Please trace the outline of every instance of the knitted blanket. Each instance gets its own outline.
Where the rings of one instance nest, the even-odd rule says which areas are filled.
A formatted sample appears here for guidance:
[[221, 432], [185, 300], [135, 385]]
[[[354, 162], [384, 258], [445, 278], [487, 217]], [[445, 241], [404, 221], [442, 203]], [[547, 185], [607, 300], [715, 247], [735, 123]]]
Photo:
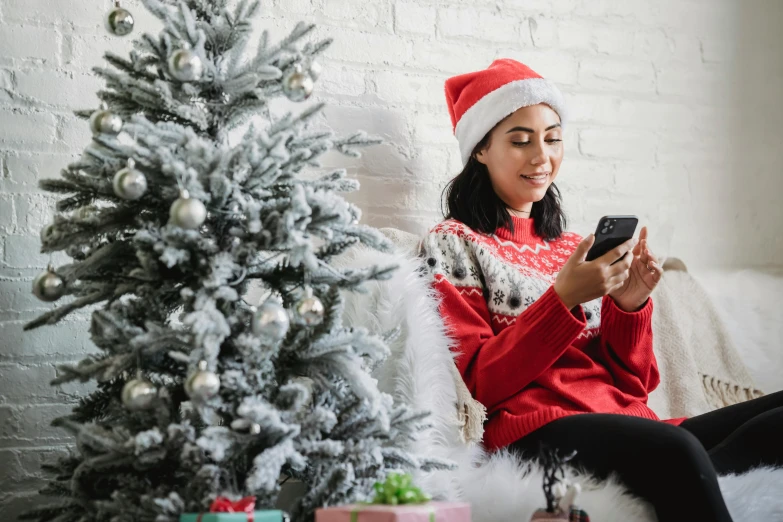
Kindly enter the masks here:
[[664, 266], [664, 275], [653, 293], [654, 306], [653, 323], [654, 347], [661, 376], [661, 384], [650, 396], [648, 404], [661, 418], [689, 417], [763, 395], [756, 387], [713, 303], [706, 292], [686, 270], [681, 261], [672, 258]]

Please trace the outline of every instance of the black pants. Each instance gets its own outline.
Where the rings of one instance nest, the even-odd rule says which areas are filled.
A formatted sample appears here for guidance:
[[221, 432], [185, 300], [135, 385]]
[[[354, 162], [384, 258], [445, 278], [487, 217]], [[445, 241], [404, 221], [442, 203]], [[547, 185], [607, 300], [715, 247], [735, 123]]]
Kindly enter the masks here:
[[732, 522], [717, 481], [718, 474], [740, 473], [761, 465], [783, 466], [783, 391], [691, 418], [678, 426], [636, 417], [607, 414], [578, 414], [553, 421], [512, 444], [508, 449], [536, 458], [542, 445], [568, 452], [576, 450], [577, 454], [571, 463], [601, 478], [615, 472], [633, 493], [651, 502], [661, 522], [671, 522], [701, 520], [713, 522]]

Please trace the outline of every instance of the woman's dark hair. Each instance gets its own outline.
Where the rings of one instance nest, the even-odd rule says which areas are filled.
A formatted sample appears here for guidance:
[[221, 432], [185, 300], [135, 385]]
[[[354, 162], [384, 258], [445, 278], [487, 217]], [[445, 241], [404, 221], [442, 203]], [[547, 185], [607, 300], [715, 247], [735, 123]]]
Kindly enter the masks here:
[[[495, 192], [491, 183], [487, 167], [475, 158], [476, 154], [488, 146], [491, 130], [476, 146], [463, 170], [446, 185], [443, 192], [445, 203], [444, 214], [447, 219], [456, 219], [476, 231], [488, 234], [494, 233], [498, 228], [507, 227], [513, 231], [513, 224], [507, 206]], [[552, 183], [542, 200], [533, 204], [530, 217], [534, 220], [535, 234], [549, 241], [559, 238], [567, 226], [567, 220], [561, 206], [561, 197], [559, 189]]]

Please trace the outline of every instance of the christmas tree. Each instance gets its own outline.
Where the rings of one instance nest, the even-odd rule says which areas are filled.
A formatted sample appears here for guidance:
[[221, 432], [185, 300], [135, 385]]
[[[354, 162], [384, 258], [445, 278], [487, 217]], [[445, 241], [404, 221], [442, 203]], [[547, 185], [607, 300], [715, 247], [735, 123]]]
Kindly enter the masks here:
[[[390, 470], [440, 469], [447, 463], [408, 454], [404, 446], [424, 425], [426, 415], [399, 404], [378, 389], [369, 372], [387, 356], [386, 340], [341, 325], [341, 292], [389, 275], [392, 266], [340, 271], [329, 264], [331, 258], [360, 243], [379, 249], [389, 247], [380, 232], [359, 223], [359, 210], [338, 194], [359, 188], [342, 170], [323, 171], [318, 159], [329, 150], [356, 157], [358, 148], [378, 142], [360, 133], [340, 139], [309, 125], [323, 105], [304, 105], [302, 112], [273, 118], [269, 102], [278, 96], [301, 102], [310, 96], [320, 68], [315, 59], [330, 41], [305, 42], [314, 26], [301, 23], [281, 42], [271, 45], [266, 31], [250, 52], [251, 21], [260, 8], [258, 2], [241, 1], [231, 10], [225, 0], [144, 0], [144, 5], [165, 24], [159, 36], [142, 35], [128, 58], [106, 53], [107, 67], [95, 69], [106, 82], [101, 109], [81, 112], [95, 134], [80, 159], [63, 170], [61, 178], [41, 181], [41, 189], [62, 194], [54, 220], [41, 234], [43, 252], [65, 251], [72, 263], [45, 271], [34, 282], [33, 291], [40, 299], [63, 303], [27, 324], [26, 329], [55, 324], [71, 312], [90, 306], [92, 339], [99, 351], [75, 365], [61, 366], [55, 385], [75, 380], [96, 383], [95, 389], [55, 424], [75, 435], [73, 455], [48, 466], [56, 475], [41, 493], [57, 498], [25, 517], [40, 520], [177, 521], [181, 513], [205, 511], [216, 496], [257, 496], [257, 506], [273, 508], [285, 478], [300, 480], [308, 489], [292, 508], [293, 520], [310, 520], [316, 507], [367, 499]], [[133, 30], [133, 15], [118, 5], [107, 18], [109, 30], [120, 37]], [[248, 290], [255, 285], [265, 296], [258, 302], [246, 301]]]

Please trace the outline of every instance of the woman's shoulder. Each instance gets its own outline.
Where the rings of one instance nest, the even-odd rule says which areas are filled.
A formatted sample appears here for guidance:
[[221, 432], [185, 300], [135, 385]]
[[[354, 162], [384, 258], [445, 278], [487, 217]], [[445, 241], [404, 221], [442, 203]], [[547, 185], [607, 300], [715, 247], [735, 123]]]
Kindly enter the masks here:
[[456, 219], [447, 219], [432, 227], [427, 235], [430, 236], [454, 236], [458, 238], [463, 238], [467, 236], [474, 236], [480, 234]]
[[474, 251], [477, 243], [477, 239], [481, 234], [460, 221], [453, 219], [447, 219], [442, 221], [430, 229], [424, 237], [421, 244], [421, 252], [428, 252], [439, 251], [445, 256], [450, 258], [457, 257], [475, 257]]

